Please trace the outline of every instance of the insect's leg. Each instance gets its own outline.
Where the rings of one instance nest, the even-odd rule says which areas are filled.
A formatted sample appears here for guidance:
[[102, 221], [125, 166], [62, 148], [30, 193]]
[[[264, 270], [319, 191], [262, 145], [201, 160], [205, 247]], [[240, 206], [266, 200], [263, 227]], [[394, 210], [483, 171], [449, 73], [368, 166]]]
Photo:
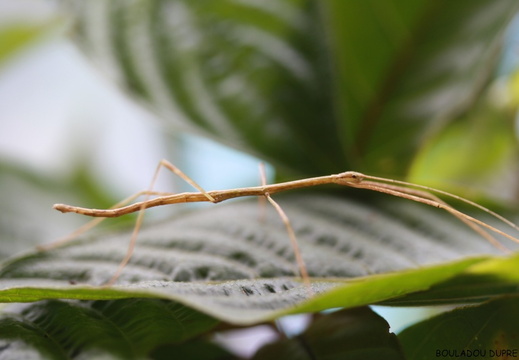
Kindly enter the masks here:
[[[84, 233], [93, 228], [106, 219], [107, 218], [97, 218], [90, 221], [80, 227], [69, 234], [50, 243], [36, 246], [39, 251], [47, 251], [61, 246], [71, 241], [79, 236]], [[134, 200], [141, 196], [146, 195], [155, 195], [160, 196], [169, 195], [170, 193], [147, 191], [141, 191], [117, 203], [110, 207], [110, 209], [117, 208], [125, 205], [130, 203]]]
[[[309, 295], [313, 294], [311, 287], [310, 281], [306, 266], [302, 257], [298, 242], [295, 233], [288, 217], [284, 211], [278, 203], [272, 198], [268, 192], [264, 192], [264, 196], [271, 204], [275, 209], [279, 215], [283, 222], [287, 231], [294, 253], [296, 261], [299, 271], [301, 277], [307, 289], [308, 289]], [[267, 185], [266, 184], [266, 180], [264, 164], [262, 162], [260, 165], [260, 172], [263, 186]]]
[[[266, 218], [266, 201], [267, 201], [265, 196], [259, 196], [258, 199], [259, 210], [260, 214], [259, 217], [259, 221], [260, 223], [264, 223]], [[259, 168], [260, 176], [261, 186], [266, 186], [267, 184], [266, 174], [265, 167], [264, 163], [260, 162], [259, 164]]]
[[454, 208], [432, 193], [422, 190], [414, 189], [396, 185], [368, 181], [364, 181], [355, 185], [351, 185], [354, 187], [368, 189], [419, 202], [445, 210], [463, 222], [497, 248], [503, 251], [507, 252], [510, 250], [505, 247], [496, 239], [486, 231], [483, 228], [483, 227], [517, 242], [519, 240], [484, 222], [468, 215]]
[[164, 159], [159, 162], [158, 168], [156, 172], [156, 177], [160, 168], [164, 167], [171, 171], [175, 174], [181, 178], [186, 182], [192, 186], [205, 196], [208, 200], [216, 204], [216, 200], [208, 193], [198, 184], [178, 168], [170, 162]]
[[[146, 197], [137, 215], [136, 222], [131, 236], [126, 255], [119, 265], [115, 273], [109, 281], [104, 286], [110, 286], [115, 283], [130, 260], [133, 254], [139, 232], [144, 218]], [[168, 169], [194, 187], [208, 198], [212, 203], [217, 201], [199, 185], [169, 161], [162, 159], [158, 164], [148, 189], [147, 193], [153, 193], [153, 188], [158, 177], [160, 170], [164, 167]]]
[[279, 204], [276, 201], [275, 202], [267, 191], [265, 194], [266, 199], [271, 203], [278, 213], [282, 220], [285, 226], [289, 236], [294, 252], [299, 271], [305, 285], [310, 289], [310, 285], [309, 276], [304, 261], [301, 254], [295, 233], [292, 227], [288, 217]]

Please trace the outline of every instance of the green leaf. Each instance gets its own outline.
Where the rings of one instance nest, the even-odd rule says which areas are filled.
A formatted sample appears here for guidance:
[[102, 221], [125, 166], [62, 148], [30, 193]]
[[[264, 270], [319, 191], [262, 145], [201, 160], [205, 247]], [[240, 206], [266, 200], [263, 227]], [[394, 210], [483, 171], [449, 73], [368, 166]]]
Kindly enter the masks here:
[[491, 199], [504, 204], [516, 204], [516, 197], [518, 162], [517, 140], [514, 131], [515, 114], [487, 101], [473, 108], [473, 109], [427, 142], [416, 155], [408, 175], [408, 181], [442, 189], [480, 202]]
[[461, 274], [455, 277], [430, 288], [426, 293], [422, 293], [410, 294], [401, 298], [384, 302], [388, 305], [407, 306], [422, 306], [444, 304], [465, 304], [471, 302], [479, 302], [484, 301], [501, 294], [511, 294], [517, 292], [517, 285], [519, 282], [519, 275], [516, 270], [519, 265], [519, 255], [515, 255], [505, 259], [496, 259], [483, 262], [472, 266]]
[[226, 360], [237, 359], [227, 351], [219, 346], [209, 341], [203, 340], [193, 340], [185, 343], [172, 345], [164, 345], [157, 348], [150, 354], [150, 358], [156, 360], [170, 360], [173, 353], [177, 359], [205, 360]]
[[368, 308], [356, 308], [332, 313], [319, 318], [303, 333], [291, 339], [282, 340], [265, 346], [256, 353], [252, 360], [260, 360], [267, 359], [271, 360], [286, 359], [302, 360], [321, 359], [346, 359], [355, 360], [384, 359], [403, 360], [404, 357], [398, 341], [395, 335], [389, 332], [389, 326], [386, 321]]
[[464, 0], [460, 1], [401, 0], [379, 1], [375, 0], [361, 1], [330, 0], [323, 2], [324, 13], [327, 20], [331, 42], [332, 60], [336, 69], [335, 104], [340, 113], [339, 126], [342, 143], [348, 151], [350, 162], [367, 172], [379, 172], [403, 175], [419, 146], [432, 130], [437, 130], [448, 120], [471, 105], [481, 94], [482, 87], [492, 74], [499, 51], [500, 40], [507, 25], [517, 11], [519, 3], [512, 1], [505, 2]]
[[197, 130], [229, 145], [263, 156], [281, 168], [308, 174], [324, 174], [351, 169], [404, 176], [414, 154], [426, 136], [475, 102], [494, 70], [503, 32], [519, 7], [517, 1], [469, 0], [329, 1], [291, 0], [273, 2], [211, 1], [204, 0], [88, 1], [68, 0], [73, 13], [78, 18], [79, 42], [88, 53], [106, 66], [108, 71], [140, 100], [147, 104], [169, 124]]
[[518, 357], [519, 337], [517, 325], [519, 321], [519, 298], [515, 297], [498, 299], [481, 305], [461, 308], [445, 313], [412, 326], [404, 330], [399, 336], [401, 342], [408, 359], [413, 360], [439, 358], [483, 358], [487, 359], [496, 358], [505, 359]]
[[49, 300], [27, 305], [16, 305], [4, 309], [4, 314], [0, 320], [0, 353], [3, 358], [21, 358], [32, 351], [54, 359], [69, 359], [81, 354], [82, 358], [95, 358], [102, 354], [108, 358], [139, 359], [162, 345], [177, 346], [211, 329], [217, 324], [216, 320], [173, 302], [169, 302], [152, 299], [130, 299], [126, 300], [83, 302]]
[[259, 217], [260, 211], [255, 201], [241, 201], [189, 213], [169, 221], [149, 226], [141, 231], [135, 253], [115, 287], [109, 288], [98, 287], [111, 277], [126, 252], [130, 235], [126, 233], [107, 234], [78, 241], [64, 247], [43, 253], [29, 253], [6, 262], [0, 270], [0, 302], [32, 301], [49, 298], [92, 299], [115, 299], [129, 297], [151, 297], [174, 300], [222, 320], [238, 324], [249, 324], [274, 319], [285, 314], [317, 311], [337, 307], [355, 307], [397, 298], [413, 292], [426, 290], [459, 274], [472, 265], [479, 263], [500, 252], [446, 213], [396, 198], [373, 200], [368, 204], [346, 199], [321, 195], [306, 194], [298, 196], [279, 197], [280, 203], [290, 218], [297, 235], [305, 262], [312, 279], [312, 291], [300, 281], [284, 226], [272, 208], [263, 222]]
[[[123, 85], [160, 115], [168, 123], [183, 129], [195, 130], [216, 138], [229, 145], [268, 157], [278, 164], [291, 169], [310, 169], [328, 172], [344, 162], [339, 143], [331, 135], [335, 130], [330, 106], [326, 59], [322, 56], [323, 46], [316, 5], [304, 0], [273, 2], [269, 4], [228, 1], [152, 1], [131, 2], [124, 1], [99, 2], [68, 1], [79, 21], [79, 34], [78, 41], [91, 56], [100, 57]], [[90, 30], [93, 28], [107, 30], [100, 43]], [[308, 149], [302, 157], [302, 149]]]

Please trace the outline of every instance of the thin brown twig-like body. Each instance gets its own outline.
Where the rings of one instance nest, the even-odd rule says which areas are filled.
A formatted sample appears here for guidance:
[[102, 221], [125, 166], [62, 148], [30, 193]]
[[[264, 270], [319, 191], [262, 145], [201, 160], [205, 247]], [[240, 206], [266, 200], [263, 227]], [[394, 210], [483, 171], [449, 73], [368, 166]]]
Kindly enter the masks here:
[[[455, 209], [442, 201], [438, 201], [437, 197], [433, 198], [425, 191], [430, 191], [462, 201], [491, 215], [519, 232], [519, 227], [504, 217], [472, 201], [444, 191], [424, 186], [391, 179], [371, 176], [353, 171], [348, 171], [343, 173], [285, 182], [282, 183], [232, 189], [181, 193], [162, 196], [118, 208], [108, 209], [92, 209], [60, 204], [53, 205], [55, 209], [65, 213], [71, 212], [94, 217], [116, 217], [153, 207], [173, 204], [193, 202], [209, 202], [218, 203], [229, 199], [247, 196], [264, 196], [276, 193], [297, 189], [329, 184], [335, 184], [381, 192], [446, 210], [458, 218], [463, 218], [519, 243], [519, 239]], [[421, 192], [404, 187], [404, 186], [426, 190]], [[198, 185], [197, 189], [202, 190]]]
[[[336, 184], [380, 192], [414, 201], [445, 210], [463, 222], [491, 243], [502, 250], [507, 250], [502, 244], [485, 230], [486, 229], [519, 243], [519, 239], [500, 230], [482, 221], [453, 208], [431, 192], [450, 197], [466, 203], [488, 213], [512, 228], [519, 232], [518, 226], [500, 215], [474, 202], [450, 193], [432, 188], [402, 181], [366, 175], [358, 172], [349, 171], [338, 174], [310, 178], [267, 185], [262, 171], [262, 186], [249, 187], [223, 190], [206, 191], [199, 185], [168, 161], [162, 160], [158, 165], [148, 191], [141, 192], [123, 201], [109, 209], [92, 209], [60, 204], [55, 204], [54, 208], [64, 213], [71, 212], [94, 217], [103, 218], [92, 221], [65, 238], [49, 245], [40, 247], [44, 250], [60, 245], [97, 224], [100, 220], [110, 217], [116, 217], [135, 212], [139, 212], [126, 255], [120, 264], [116, 272], [106, 285], [111, 285], [116, 281], [131, 258], [142, 222], [145, 210], [152, 207], [189, 202], [207, 202], [218, 203], [229, 199], [247, 196], [259, 196], [268, 200], [276, 210], [284, 223], [289, 235], [296, 258], [300, 274], [309, 289], [309, 278], [305, 265], [301, 256], [294, 231], [287, 216], [279, 205], [272, 199], [271, 194], [297, 189], [329, 184]], [[174, 194], [154, 192], [152, 189], [162, 166], [167, 168], [193, 186], [199, 192], [189, 192]], [[145, 200], [125, 206], [121, 206], [142, 195], [146, 196]], [[158, 197], [149, 199], [152, 194]]]
[[305, 188], [320, 185], [334, 183], [330, 176], [319, 177], [274, 184], [225, 190], [220, 190], [208, 191], [204, 193], [200, 192], [187, 192], [156, 197], [156, 198], [113, 209], [95, 209], [85, 208], [61, 204], [55, 204], [53, 208], [64, 213], [72, 212], [88, 216], [97, 217], [118, 217], [127, 214], [139, 211], [143, 205], [145, 209], [160, 206], [180, 203], [199, 202], [210, 202], [217, 203], [234, 198], [249, 196], [263, 196], [267, 193], [271, 194], [301, 188]]

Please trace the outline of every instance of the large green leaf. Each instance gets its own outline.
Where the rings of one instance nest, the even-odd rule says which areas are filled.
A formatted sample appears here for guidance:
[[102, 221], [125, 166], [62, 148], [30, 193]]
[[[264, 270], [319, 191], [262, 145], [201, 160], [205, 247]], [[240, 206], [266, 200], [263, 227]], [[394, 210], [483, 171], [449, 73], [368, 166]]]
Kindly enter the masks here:
[[465, 304], [471, 302], [481, 302], [500, 294], [508, 294], [515, 293], [519, 282], [519, 275], [516, 270], [519, 265], [519, 256], [514, 254], [511, 258], [488, 261], [473, 266], [462, 274], [439, 284], [434, 286], [425, 293], [417, 293], [408, 295], [401, 298], [385, 302], [385, 304], [391, 305], [408, 306], [419, 306], [460, 303]]
[[68, 1], [79, 19], [80, 41], [89, 54], [101, 60], [125, 87], [159, 114], [169, 124], [209, 134], [230, 145], [263, 155], [291, 169], [309, 169], [328, 172], [330, 168], [339, 168], [345, 161], [336, 138], [329, 136], [336, 131], [331, 112], [326, 60], [318, 15], [314, 4], [305, 0], [273, 2], [267, 4], [230, 1], [151, 1]]
[[44, 253], [29, 253], [6, 262], [0, 271], [1, 285], [0, 300], [8, 302], [31, 301], [48, 298], [113, 299], [128, 297], [156, 297], [174, 300], [228, 322], [247, 324], [268, 320], [285, 314], [321, 310], [340, 306], [351, 307], [381, 302], [414, 292], [426, 290], [459, 274], [470, 266], [484, 261], [490, 255], [499, 255], [498, 250], [446, 213], [396, 198], [375, 199], [368, 204], [330, 196], [307, 194], [282, 198], [280, 202], [290, 217], [298, 237], [305, 262], [313, 281], [311, 291], [298, 278], [292, 251], [284, 227], [273, 209], [263, 221], [259, 216], [261, 212], [256, 202], [242, 201], [198, 211], [143, 229], [130, 264], [126, 268], [115, 288], [95, 288], [109, 279], [125, 254], [129, 237], [128, 233], [107, 234], [78, 241], [62, 248]]
[[491, 200], [511, 204], [517, 204], [516, 190], [518, 186], [518, 174], [519, 155], [516, 136], [514, 132], [515, 112], [493, 104], [487, 99], [455, 122], [446, 127], [444, 131], [431, 138], [420, 150], [417, 154], [408, 175], [408, 181], [443, 189], [476, 200]]
[[368, 308], [356, 308], [348, 310], [344, 310], [329, 314], [317, 319], [305, 332], [291, 339], [284, 339], [264, 347], [257, 352], [253, 359], [258, 360], [266, 359], [271, 360], [287, 359], [300, 360], [322, 359], [337, 360], [347, 359], [354, 360], [384, 359], [391, 360], [405, 359], [396, 336], [390, 332], [388, 323]]
[[494, 68], [503, 31], [519, 7], [517, 2], [427, 0], [353, 1], [331, 0], [323, 2], [330, 33], [332, 57], [337, 73], [334, 100], [339, 113], [342, 143], [347, 147], [351, 162], [367, 172], [379, 172], [403, 174], [418, 147], [432, 130], [438, 130], [442, 124], [475, 100]]
[[67, 0], [78, 20], [79, 40], [88, 53], [105, 65], [120, 83], [169, 123], [199, 130], [233, 146], [261, 155], [286, 169], [318, 175], [350, 169], [403, 176], [414, 154], [426, 135], [475, 101], [494, 69], [504, 29], [519, 7], [517, 1], [469, 0], [341, 1], [284, 0], [275, 2], [185, 0], [107, 1], [83, 1]]
[[519, 330], [517, 325], [519, 321], [519, 299], [515, 297], [499, 299], [479, 306], [461, 308], [440, 315], [412, 326], [403, 331], [399, 336], [409, 360], [440, 358], [456, 358], [511, 359], [519, 357]]

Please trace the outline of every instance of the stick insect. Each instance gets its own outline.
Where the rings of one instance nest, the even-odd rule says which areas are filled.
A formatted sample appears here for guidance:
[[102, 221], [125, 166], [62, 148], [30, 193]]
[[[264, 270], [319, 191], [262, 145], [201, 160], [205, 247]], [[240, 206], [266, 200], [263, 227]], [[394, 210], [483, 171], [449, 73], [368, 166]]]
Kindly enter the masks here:
[[[158, 206], [192, 202], [205, 202], [218, 203], [229, 199], [247, 196], [257, 196], [266, 198], [276, 210], [286, 227], [293, 249], [301, 278], [309, 289], [309, 277], [297, 243], [296, 236], [288, 217], [278, 203], [270, 195], [277, 193], [297, 189], [329, 184], [335, 184], [379, 192], [410, 200], [441, 209], [446, 211], [460, 220], [494, 245], [503, 250], [507, 250], [489, 231], [519, 243], [519, 239], [480, 220], [458, 210], [449, 205], [433, 193], [461, 201], [487, 213], [519, 232], [519, 226], [500, 215], [472, 201], [444, 191], [420, 185], [397, 180], [367, 175], [353, 171], [348, 171], [332, 175], [308, 178], [274, 184], [266, 184], [264, 170], [262, 170], [262, 185], [253, 187], [206, 191], [174, 165], [166, 160], [162, 160], [158, 165], [148, 190], [140, 192], [120, 202], [109, 209], [97, 209], [85, 208], [63, 204], [55, 204], [53, 208], [64, 213], [70, 212], [98, 218], [88, 223], [63, 239], [57, 241], [45, 246], [40, 247], [41, 250], [47, 250], [61, 245], [76, 237], [80, 234], [93, 227], [106, 218], [117, 217], [131, 213], [138, 212], [136, 223], [129, 243], [126, 255], [115, 273], [106, 285], [113, 285], [131, 258], [146, 209]], [[166, 168], [180, 177], [195, 188], [198, 192], [171, 193], [155, 192], [153, 188], [161, 168]], [[131, 203], [140, 196], [146, 196], [143, 201]]]

